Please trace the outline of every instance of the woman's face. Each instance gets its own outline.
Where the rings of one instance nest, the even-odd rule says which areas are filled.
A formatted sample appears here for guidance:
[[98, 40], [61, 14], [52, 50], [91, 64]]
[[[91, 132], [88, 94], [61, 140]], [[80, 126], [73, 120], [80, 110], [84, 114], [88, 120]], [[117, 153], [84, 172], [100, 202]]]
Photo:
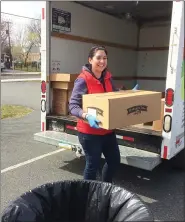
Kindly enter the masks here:
[[92, 68], [94, 71], [95, 72], [102, 72], [107, 66], [107, 56], [104, 50], [99, 50], [94, 54], [93, 58], [89, 58], [89, 62], [92, 66]]

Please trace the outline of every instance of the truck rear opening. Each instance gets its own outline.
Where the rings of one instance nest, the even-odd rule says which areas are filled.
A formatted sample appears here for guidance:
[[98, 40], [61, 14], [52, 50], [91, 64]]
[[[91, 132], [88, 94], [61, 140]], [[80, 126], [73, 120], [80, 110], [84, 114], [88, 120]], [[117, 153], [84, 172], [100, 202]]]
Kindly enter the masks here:
[[[57, 64], [57, 73], [76, 73], [80, 72], [81, 68], [87, 61], [88, 52], [92, 45], [98, 44], [106, 46], [109, 54], [108, 64], [113, 76], [114, 83], [118, 88], [123, 86], [127, 89], [131, 89], [137, 82], [142, 90], [160, 91], [165, 101], [163, 118], [164, 124], [162, 130], [157, 131], [153, 128], [152, 123], [130, 126], [120, 129], [116, 129], [116, 133], [122, 157], [122, 162], [140, 168], [151, 170], [161, 162], [161, 159], [170, 159], [184, 148], [184, 137], [179, 137], [183, 133], [182, 124], [184, 105], [184, 99], [180, 96], [181, 90], [178, 88], [181, 83], [181, 70], [184, 39], [182, 32], [183, 26], [184, 2], [118, 2], [66, 2], [50, 1], [44, 3], [42, 21], [42, 74], [41, 107], [41, 132], [34, 135], [36, 140], [59, 146], [69, 147], [75, 151], [83, 152], [77, 139], [76, 118], [69, 115], [57, 115], [53, 113], [52, 103], [53, 97], [52, 89], [49, 80], [49, 76], [54, 70], [53, 63]], [[67, 28], [54, 24], [54, 11], [58, 10], [72, 18], [67, 20], [69, 25]], [[174, 138], [178, 137], [181, 143], [176, 150]], [[174, 115], [179, 111], [180, 115]], [[110, 10], [108, 4], [112, 6]]]

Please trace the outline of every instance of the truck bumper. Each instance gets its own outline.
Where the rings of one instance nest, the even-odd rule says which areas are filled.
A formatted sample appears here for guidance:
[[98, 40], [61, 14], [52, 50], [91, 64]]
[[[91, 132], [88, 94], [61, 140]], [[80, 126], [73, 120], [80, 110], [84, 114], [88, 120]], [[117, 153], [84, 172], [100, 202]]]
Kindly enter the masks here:
[[[159, 154], [154, 153], [143, 150], [137, 149], [136, 148], [119, 145], [121, 157], [121, 163], [124, 164], [142, 169], [151, 171], [152, 170], [161, 163], [161, 158]], [[56, 146], [59, 148], [63, 148], [67, 150], [71, 150], [83, 154], [83, 151], [81, 145], [79, 144], [78, 137], [75, 135], [70, 135], [65, 133], [52, 131], [46, 131], [44, 132], [40, 132], [35, 134], [34, 136], [34, 140]]]

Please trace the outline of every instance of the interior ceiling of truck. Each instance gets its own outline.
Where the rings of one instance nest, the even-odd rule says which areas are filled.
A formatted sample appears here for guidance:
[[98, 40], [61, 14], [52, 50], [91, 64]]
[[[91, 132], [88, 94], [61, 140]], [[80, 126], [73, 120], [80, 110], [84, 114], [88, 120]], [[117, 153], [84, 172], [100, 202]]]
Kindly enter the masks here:
[[126, 19], [134, 20], [137, 22], [141, 24], [146, 22], [161, 21], [168, 21], [171, 19], [172, 7], [172, 1], [77, 1], [79, 2], [74, 1], [77, 3], [93, 9], [97, 10], [101, 12], [106, 13], [121, 19], [125, 18]]

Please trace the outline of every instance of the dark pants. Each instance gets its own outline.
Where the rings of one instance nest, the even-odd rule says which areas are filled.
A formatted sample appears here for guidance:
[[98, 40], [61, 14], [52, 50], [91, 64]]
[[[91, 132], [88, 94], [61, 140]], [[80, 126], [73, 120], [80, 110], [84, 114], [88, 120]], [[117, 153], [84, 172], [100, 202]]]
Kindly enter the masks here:
[[96, 180], [96, 178], [97, 172], [100, 166], [101, 156], [103, 152], [103, 154], [106, 162], [103, 168], [102, 175], [102, 180], [105, 182], [112, 182], [113, 175], [114, 175], [120, 163], [120, 154], [115, 133], [108, 134], [103, 136], [99, 135], [92, 135], [81, 133], [79, 133], [79, 141], [82, 146], [83, 149], [85, 154], [86, 164], [84, 172], [84, 179], [87, 180]]

